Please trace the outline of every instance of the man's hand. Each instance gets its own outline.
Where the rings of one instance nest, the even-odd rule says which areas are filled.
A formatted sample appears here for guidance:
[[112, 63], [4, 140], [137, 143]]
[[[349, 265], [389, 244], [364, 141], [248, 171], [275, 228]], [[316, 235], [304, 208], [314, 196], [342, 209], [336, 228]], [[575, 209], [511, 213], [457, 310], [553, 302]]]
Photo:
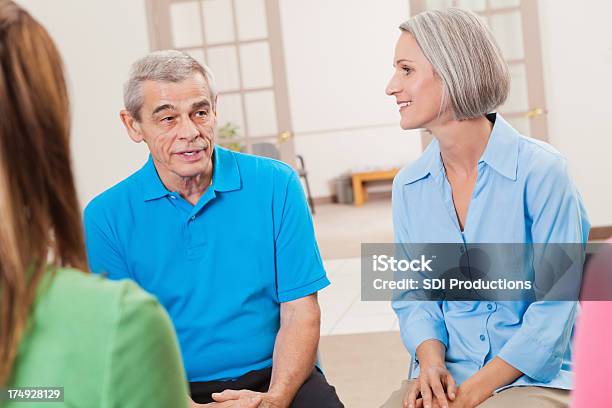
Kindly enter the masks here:
[[266, 406], [260, 404], [262, 401], [262, 397], [264, 394], [246, 390], [235, 391], [233, 390], [227, 390], [220, 393], [212, 393], [213, 399], [218, 402], [199, 404], [190, 399], [190, 408], [258, 408]]
[[228, 408], [232, 407], [233, 401], [228, 402], [224, 403], [211, 403], [201, 404], [197, 403], [192, 400], [190, 402], [190, 408]]
[[220, 393], [213, 393], [212, 398], [218, 403], [229, 403], [233, 402], [236, 405], [228, 405], [228, 407], [243, 408], [285, 408], [290, 404], [283, 401], [278, 397], [270, 393], [262, 393], [249, 390], [226, 390]]

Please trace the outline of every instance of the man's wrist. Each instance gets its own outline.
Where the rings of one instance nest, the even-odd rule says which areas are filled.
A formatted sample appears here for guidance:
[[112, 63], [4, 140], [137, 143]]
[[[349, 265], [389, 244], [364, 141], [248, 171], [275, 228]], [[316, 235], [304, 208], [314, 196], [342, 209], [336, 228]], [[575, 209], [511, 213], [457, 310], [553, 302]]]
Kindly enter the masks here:
[[287, 392], [278, 389], [274, 389], [270, 388], [264, 395], [264, 402], [269, 403], [269, 406], [275, 408], [288, 408], [292, 402], [293, 398], [288, 396]]

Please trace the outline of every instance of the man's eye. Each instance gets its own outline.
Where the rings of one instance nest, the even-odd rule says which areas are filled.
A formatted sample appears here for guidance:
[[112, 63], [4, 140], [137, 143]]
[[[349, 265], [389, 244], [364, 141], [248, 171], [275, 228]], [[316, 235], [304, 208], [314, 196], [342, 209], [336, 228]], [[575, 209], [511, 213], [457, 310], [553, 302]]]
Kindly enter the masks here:
[[165, 117], [161, 119], [161, 122], [166, 123], [170, 123], [174, 118], [170, 116], [169, 117]]
[[195, 116], [198, 118], [205, 118], [208, 114], [208, 112], [203, 110], [195, 112]]

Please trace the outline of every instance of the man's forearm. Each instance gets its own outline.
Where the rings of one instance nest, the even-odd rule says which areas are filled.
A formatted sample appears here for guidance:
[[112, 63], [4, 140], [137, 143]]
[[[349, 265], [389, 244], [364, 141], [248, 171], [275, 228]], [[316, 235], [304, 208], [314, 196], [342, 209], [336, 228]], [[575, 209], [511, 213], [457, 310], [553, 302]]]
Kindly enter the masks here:
[[289, 316], [281, 323], [281, 327], [277, 335], [275, 345], [273, 357], [273, 366], [270, 386], [268, 392], [272, 396], [279, 402], [279, 406], [288, 407], [299, 389], [312, 371], [315, 363], [320, 333], [320, 317], [318, 313], [314, 317], [312, 314], [302, 315], [296, 311]]

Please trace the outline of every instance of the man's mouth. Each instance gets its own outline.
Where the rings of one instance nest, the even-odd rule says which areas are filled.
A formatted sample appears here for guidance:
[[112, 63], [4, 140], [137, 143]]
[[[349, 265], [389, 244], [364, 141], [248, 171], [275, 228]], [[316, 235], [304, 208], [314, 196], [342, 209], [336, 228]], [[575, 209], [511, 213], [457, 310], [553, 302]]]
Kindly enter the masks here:
[[196, 161], [202, 158], [203, 154], [203, 151], [207, 148], [203, 147], [201, 148], [193, 148], [179, 151], [175, 154], [181, 158], [182, 160], [190, 162], [192, 161]]

